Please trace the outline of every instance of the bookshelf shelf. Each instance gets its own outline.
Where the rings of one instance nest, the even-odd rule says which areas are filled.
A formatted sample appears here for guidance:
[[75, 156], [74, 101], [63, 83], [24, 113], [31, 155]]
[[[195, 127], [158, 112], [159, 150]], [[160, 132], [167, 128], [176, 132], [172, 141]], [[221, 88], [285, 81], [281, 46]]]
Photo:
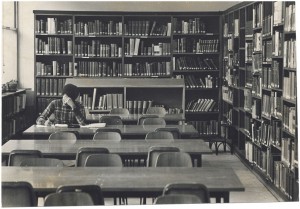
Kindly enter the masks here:
[[[299, 188], [298, 169], [295, 165], [298, 141], [297, 134], [297, 101], [284, 98], [295, 98], [296, 90], [296, 68], [295, 53], [296, 49], [295, 2], [281, 2], [253, 2], [246, 4], [240, 4], [225, 11], [223, 17], [224, 34], [232, 34], [223, 39], [224, 45], [223, 50], [224, 60], [224, 68], [223, 73], [229, 79], [221, 84], [227, 90], [227, 82], [234, 80], [241, 90], [231, 89], [234, 101], [231, 107], [224, 102], [223, 120], [227, 120], [229, 112], [230, 113], [232, 124], [227, 130], [228, 138], [232, 140], [236, 153], [260, 175], [264, 178], [272, 190], [285, 200], [290, 201], [298, 201], [298, 190], [294, 188]], [[239, 68], [237, 72], [228, 68], [226, 62], [239, 63], [245, 70]], [[245, 106], [252, 107], [251, 112], [244, 110]], [[251, 131], [252, 140], [244, 129]], [[245, 47], [245, 50], [239, 50], [239, 47]], [[240, 111], [231, 111], [238, 107]], [[238, 34], [239, 39], [232, 39]], [[251, 72], [261, 72], [255, 75]], [[292, 171], [295, 166], [296, 174]], [[243, 88], [249, 83], [249, 87]], [[238, 132], [232, 131], [237, 128]], [[287, 160], [288, 164], [282, 163]]]
[[186, 88], [186, 91], [219, 91], [219, 89], [217, 88]]
[[74, 35], [75, 38], [122, 38], [122, 35]]
[[124, 58], [171, 58], [171, 55], [125, 55]]
[[174, 33], [173, 36], [219, 36], [219, 34], [217, 33], [202, 33], [188, 34], [182, 34]]
[[51, 75], [36, 75], [36, 78], [71, 78], [74, 76], [60, 75], [55, 75], [57, 76]]
[[73, 58], [78, 59], [101, 59], [116, 60], [120, 60], [123, 58], [121, 57], [107, 57], [93, 56], [76, 56]]
[[48, 36], [46, 37], [50, 36], [48, 37], [55, 36], [61, 37], [60, 36], [62, 37], [67, 36], [65, 37], [72, 36], [74, 35], [72, 34], [47, 34], [35, 33], [35, 36]]
[[195, 73], [219, 73], [219, 71], [217, 70], [174, 70], [173, 73], [175, 74], [180, 73], [178, 74], [188, 73], [186, 74]]
[[178, 56], [191, 55], [191, 56], [196, 55], [219, 55], [219, 53], [217, 52], [207, 52], [193, 53], [182, 53], [174, 52], [173, 54], [174, 56]]
[[67, 57], [73, 58], [72, 57], [74, 56], [71, 54], [36, 54], [36, 56], [42, 56], [49, 57], [47, 56], [51, 57], [49, 56], [58, 57], [64, 57], [62, 56]]

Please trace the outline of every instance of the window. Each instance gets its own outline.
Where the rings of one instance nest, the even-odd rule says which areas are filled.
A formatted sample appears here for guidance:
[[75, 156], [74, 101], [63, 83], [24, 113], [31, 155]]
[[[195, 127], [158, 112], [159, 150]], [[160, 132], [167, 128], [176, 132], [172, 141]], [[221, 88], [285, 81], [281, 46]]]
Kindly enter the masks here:
[[18, 3], [17, 2], [9, 1], [5, 1], [7, 2], [2, 2], [2, 38], [2, 54], [3, 58], [2, 69], [2, 84], [3, 84], [13, 79], [17, 80], [17, 66], [18, 56], [17, 47], [18, 39], [17, 16]]

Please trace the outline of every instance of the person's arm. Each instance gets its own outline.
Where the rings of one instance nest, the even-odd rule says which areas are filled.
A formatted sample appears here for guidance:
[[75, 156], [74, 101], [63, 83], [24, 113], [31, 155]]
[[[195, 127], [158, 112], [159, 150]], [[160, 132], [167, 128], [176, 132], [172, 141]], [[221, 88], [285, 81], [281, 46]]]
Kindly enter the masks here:
[[76, 105], [76, 106], [73, 110], [75, 114], [75, 117], [77, 121], [80, 125], [86, 125], [86, 116], [84, 107], [81, 105]]
[[48, 125], [44, 123], [46, 122], [46, 121], [54, 111], [55, 107], [54, 102], [53, 100], [46, 108], [41, 115], [37, 118], [36, 123], [38, 125]]

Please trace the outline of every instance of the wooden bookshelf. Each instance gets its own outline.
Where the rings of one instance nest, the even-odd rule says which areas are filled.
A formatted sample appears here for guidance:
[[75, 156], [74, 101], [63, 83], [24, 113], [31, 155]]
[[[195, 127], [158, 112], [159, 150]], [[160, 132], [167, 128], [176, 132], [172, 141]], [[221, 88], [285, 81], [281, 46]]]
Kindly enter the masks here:
[[[240, 87], [232, 90], [232, 104], [228, 103], [228, 95], [223, 90], [223, 108], [222, 121], [230, 121], [230, 126], [227, 127], [228, 136], [232, 141], [237, 154], [271, 185], [272, 189], [284, 199], [290, 201], [298, 201], [299, 188], [298, 171], [298, 156], [297, 121], [296, 78], [295, 46], [296, 42], [294, 8], [296, 2], [253, 2], [243, 3], [232, 9], [225, 11], [223, 19], [223, 30], [225, 34], [223, 52], [223, 89], [230, 89], [230, 84]], [[234, 27], [239, 22], [239, 29]], [[246, 46], [241, 51], [240, 47]], [[237, 112], [236, 107], [241, 108]], [[245, 70], [240, 67], [245, 66]]]
[[[187, 121], [195, 122], [200, 132], [206, 133], [200, 128], [204, 128], [209, 132], [213, 129], [215, 135], [219, 135], [220, 107], [221, 96], [220, 89], [220, 78], [222, 66], [222, 58], [221, 47], [222, 43], [221, 24], [222, 12], [101, 12], [51, 11], [34, 10], [35, 29], [34, 34], [35, 40], [35, 89], [37, 114], [41, 112], [52, 99], [60, 98], [64, 83], [73, 83], [80, 86], [82, 97], [86, 106], [94, 112], [108, 113], [107, 108], [97, 109], [100, 97], [105, 95], [112, 96], [119, 95], [120, 101], [119, 106], [127, 107], [133, 105], [139, 105], [138, 101], [153, 101], [153, 104], [166, 107], [170, 113], [177, 112], [185, 114]], [[199, 107], [199, 111], [187, 111], [187, 104], [207, 99], [214, 102], [206, 103], [211, 108]], [[96, 92], [95, 101], [93, 101], [94, 90]]]
[[24, 89], [20, 89], [15, 92], [3, 92], [2, 95], [2, 144], [3, 144], [7, 141], [26, 128], [27, 128], [28, 124], [28, 123], [25, 116], [26, 98], [26, 90]]

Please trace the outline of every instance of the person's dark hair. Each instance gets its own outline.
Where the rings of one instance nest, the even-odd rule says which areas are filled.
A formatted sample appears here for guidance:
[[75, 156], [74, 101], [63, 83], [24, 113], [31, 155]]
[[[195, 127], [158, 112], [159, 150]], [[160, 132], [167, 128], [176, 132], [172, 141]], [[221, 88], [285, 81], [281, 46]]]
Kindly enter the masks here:
[[65, 94], [69, 97], [74, 101], [78, 96], [79, 95], [79, 91], [78, 87], [72, 84], [66, 84], [63, 89], [63, 94]]

